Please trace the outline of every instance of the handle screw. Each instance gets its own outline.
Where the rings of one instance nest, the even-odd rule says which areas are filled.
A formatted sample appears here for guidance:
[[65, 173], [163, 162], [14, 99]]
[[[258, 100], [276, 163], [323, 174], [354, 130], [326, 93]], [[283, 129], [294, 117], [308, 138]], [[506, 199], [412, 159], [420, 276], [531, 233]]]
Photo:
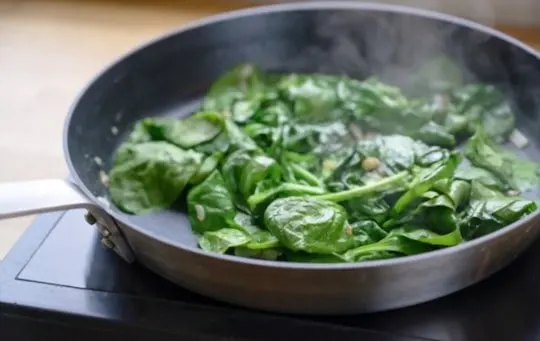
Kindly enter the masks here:
[[106, 238], [102, 238], [101, 240], [101, 244], [105, 247], [111, 249], [112, 249], [116, 246], [115, 245], [110, 239]]
[[90, 225], [94, 225], [97, 221], [97, 219], [89, 212], [87, 212], [84, 216], [86, 222]]

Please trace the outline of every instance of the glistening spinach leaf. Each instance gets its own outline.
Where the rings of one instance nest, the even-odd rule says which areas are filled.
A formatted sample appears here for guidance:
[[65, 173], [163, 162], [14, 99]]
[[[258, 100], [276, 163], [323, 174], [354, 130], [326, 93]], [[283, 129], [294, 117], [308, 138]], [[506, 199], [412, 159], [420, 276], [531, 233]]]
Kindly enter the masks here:
[[213, 83], [206, 95], [202, 106], [204, 110], [224, 112], [230, 112], [236, 101], [253, 98], [260, 95], [266, 89], [267, 79], [267, 75], [259, 68], [251, 64], [243, 64], [235, 67], [225, 73], [217, 80]]
[[509, 188], [518, 190], [522, 192], [532, 189], [540, 185], [540, 167], [537, 163], [522, 159], [516, 155], [504, 150], [499, 146], [488, 136], [483, 128], [478, 126], [475, 134], [469, 140], [465, 149], [465, 156], [474, 166], [485, 169], [495, 176], [499, 181], [503, 183]]
[[163, 140], [185, 149], [190, 148], [209, 141], [216, 137], [224, 129], [224, 119], [221, 114], [214, 112], [199, 112], [191, 116], [183, 119], [167, 118], [147, 118], [143, 120], [143, 125], [153, 140], [159, 141]]
[[293, 251], [303, 251], [311, 253], [328, 254], [345, 251], [355, 245], [351, 227], [347, 221], [347, 214], [344, 208], [332, 202], [314, 197], [289, 197], [277, 199], [267, 207], [264, 216], [265, 227], [275, 235], [284, 246]]
[[249, 243], [244, 247], [251, 250], [258, 250], [273, 249], [279, 247], [279, 242], [277, 238], [268, 231], [261, 228], [256, 225], [253, 221], [252, 217], [248, 215], [241, 212], [238, 212], [234, 219], [234, 223], [233, 226], [247, 234], [251, 239]]
[[452, 152], [447, 159], [437, 162], [426, 168], [420, 168], [416, 170], [412, 181], [408, 189], [397, 201], [392, 210], [392, 215], [398, 215], [400, 214], [419, 197], [432, 188], [438, 180], [449, 178], [453, 176], [454, 172], [461, 161], [460, 153]]
[[112, 201], [120, 208], [128, 213], [143, 214], [158, 209], [162, 209], [170, 207], [183, 191], [186, 186], [199, 169], [203, 159], [203, 155], [196, 152], [183, 150], [166, 142], [145, 142], [138, 144], [124, 144], [116, 153], [114, 163], [109, 175], [109, 189]]
[[200, 184], [192, 189], [187, 196], [188, 210], [188, 215], [193, 230], [199, 233], [203, 233], [207, 231], [215, 231], [229, 226], [233, 224], [234, 217], [236, 216], [236, 210], [233, 199], [233, 195], [229, 191], [222, 176], [217, 169]]
[[456, 114], [466, 117], [468, 124], [470, 134], [474, 133], [478, 125], [483, 126], [489, 137], [499, 143], [504, 141], [515, 127], [515, 117], [509, 104], [498, 90], [493, 85], [477, 84], [470, 84], [453, 91], [452, 97], [456, 107]]
[[486, 187], [473, 179], [471, 187], [471, 198], [470, 203], [464, 214], [462, 221], [461, 230], [464, 237], [469, 240], [480, 237], [498, 230], [537, 210], [536, 202], [517, 197], [506, 197], [501, 193]]
[[418, 228], [411, 226], [406, 227], [394, 230], [383, 239], [375, 243], [362, 246], [349, 250], [343, 254], [343, 258], [350, 262], [387, 258], [388, 254], [411, 255], [432, 251], [441, 247], [445, 247], [457, 245], [463, 241], [459, 230], [453, 231], [445, 235], [440, 235], [425, 229]]
[[205, 232], [198, 240], [198, 244], [203, 250], [215, 253], [223, 254], [227, 252], [229, 249], [247, 244], [250, 240], [249, 236], [239, 230], [231, 228], [223, 228], [218, 230]]

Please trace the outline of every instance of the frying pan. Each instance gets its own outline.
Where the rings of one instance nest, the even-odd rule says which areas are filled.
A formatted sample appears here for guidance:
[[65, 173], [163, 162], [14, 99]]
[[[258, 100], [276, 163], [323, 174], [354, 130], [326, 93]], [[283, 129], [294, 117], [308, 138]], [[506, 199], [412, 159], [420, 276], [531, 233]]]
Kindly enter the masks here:
[[495, 85], [510, 98], [518, 114], [517, 125], [532, 141], [523, 152], [534, 159], [539, 159], [540, 125], [540, 55], [515, 39], [489, 28], [466, 20], [433, 12], [390, 5], [332, 2], [307, 3], [265, 6], [218, 15], [169, 33], [129, 53], [112, 64], [94, 79], [76, 100], [67, 118], [64, 133], [64, 149], [71, 180], [43, 180], [0, 185], [0, 219], [49, 211], [82, 208], [88, 209], [87, 221], [101, 229], [103, 245], [113, 249], [128, 262], [137, 261], [162, 276], [192, 291], [232, 304], [275, 312], [314, 314], [343, 314], [373, 312], [408, 306], [444, 296], [485, 279], [511, 262], [535, 240], [540, 232], [539, 216], [537, 212], [497, 232], [452, 248], [409, 257], [352, 264], [308, 264], [268, 261], [207, 253], [198, 249], [185, 214], [180, 211], [166, 210], [142, 216], [127, 216], [108, 203], [107, 191], [100, 180], [99, 170], [109, 170], [112, 154], [137, 119], [160, 115], [182, 117], [196, 110], [208, 86], [223, 72], [240, 63], [251, 62], [271, 71], [345, 74], [361, 79], [375, 73], [384, 81], [407, 87], [412, 70], [437, 55], [444, 54], [456, 60], [468, 78]]

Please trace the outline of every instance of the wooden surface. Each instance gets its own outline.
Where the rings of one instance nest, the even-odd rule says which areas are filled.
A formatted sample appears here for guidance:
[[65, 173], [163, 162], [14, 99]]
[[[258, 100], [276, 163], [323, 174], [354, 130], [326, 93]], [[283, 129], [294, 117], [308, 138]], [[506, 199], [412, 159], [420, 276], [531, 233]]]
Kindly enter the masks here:
[[[138, 0], [50, 1], [0, 0], [0, 160], [0, 182], [56, 177], [65, 177], [67, 173], [63, 159], [61, 143], [63, 123], [67, 110], [76, 94], [94, 74], [114, 58], [144, 41], [173, 28], [208, 15], [254, 5], [254, 1], [213, 1], [207, 0], [181, 1], [163, 0], [154, 2]], [[31, 221], [31, 217], [0, 221], [0, 260]], [[499, 28], [540, 49], [540, 32], [534, 29], [505, 27]]]

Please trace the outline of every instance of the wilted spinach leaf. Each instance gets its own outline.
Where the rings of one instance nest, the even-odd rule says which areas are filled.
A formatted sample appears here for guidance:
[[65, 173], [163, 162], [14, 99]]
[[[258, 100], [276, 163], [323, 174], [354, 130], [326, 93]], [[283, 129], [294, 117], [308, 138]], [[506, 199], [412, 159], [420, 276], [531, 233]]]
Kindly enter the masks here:
[[502, 147], [496, 145], [492, 139], [488, 136], [483, 128], [479, 126], [474, 134], [467, 143], [465, 150], [465, 156], [474, 166], [485, 169], [495, 176], [499, 181], [503, 183], [509, 188], [518, 190], [524, 192], [540, 185], [540, 167], [537, 163], [522, 159], [516, 155], [502, 149]]
[[223, 228], [218, 230], [204, 232], [204, 234], [198, 239], [198, 243], [201, 248], [206, 251], [222, 254], [226, 253], [231, 248], [240, 246], [244, 245], [250, 241], [250, 238], [245, 234], [239, 230], [231, 228]]
[[408, 190], [398, 199], [391, 212], [395, 215], [399, 215], [411, 204], [419, 197], [431, 189], [437, 181], [452, 177], [461, 160], [460, 153], [452, 152], [447, 159], [439, 161], [426, 168], [419, 168], [414, 171], [414, 176]]
[[274, 249], [279, 246], [279, 242], [277, 238], [268, 231], [257, 226], [250, 215], [240, 212], [238, 212], [234, 219], [234, 227], [242, 231], [248, 235], [251, 239], [249, 243], [244, 247], [251, 250], [255, 250], [259, 251], [267, 249]]
[[204, 110], [224, 112], [230, 112], [235, 102], [240, 100], [253, 99], [261, 94], [267, 88], [268, 77], [261, 69], [251, 64], [242, 64], [232, 69], [225, 73], [217, 80], [213, 83], [206, 95], [202, 106]]
[[313, 197], [289, 197], [277, 199], [267, 207], [264, 216], [265, 227], [275, 235], [284, 246], [294, 251], [303, 251], [311, 253], [328, 254], [345, 251], [356, 244], [350, 227], [347, 221], [347, 214], [344, 208], [339, 205], [329, 201]]
[[323, 122], [329, 122], [343, 119], [343, 112], [341, 108], [341, 103], [337, 91], [337, 86], [341, 80], [340, 77], [320, 74], [291, 74], [283, 77], [278, 84], [278, 88], [281, 95], [287, 102], [292, 103], [294, 119], [298, 122], [308, 122], [312, 123]]
[[183, 191], [190, 180], [198, 171], [203, 159], [203, 155], [193, 151], [187, 151], [165, 142], [145, 142], [138, 144], [125, 143], [116, 153], [112, 168], [109, 174], [109, 189], [112, 201], [121, 209], [129, 213], [142, 214], [158, 209], [162, 209], [170, 207]]
[[423, 102], [419, 100], [409, 99], [396, 87], [383, 83], [373, 78], [360, 83], [356, 82], [350, 82], [347, 92], [347, 102], [345, 106], [352, 111], [357, 119], [370, 130], [386, 135], [395, 134], [409, 136], [427, 143], [448, 147], [453, 147], [456, 142], [453, 136], [441, 125], [434, 121], [434, 113], [425, 109]]
[[537, 209], [537, 205], [532, 201], [517, 197], [506, 197], [501, 193], [486, 187], [479, 182], [473, 180], [471, 187], [471, 196], [470, 203], [464, 214], [461, 229], [463, 236], [467, 239], [477, 238], [500, 229], [518, 220], [524, 216], [533, 212]]
[[166, 141], [185, 149], [190, 148], [211, 140], [217, 136], [224, 129], [224, 119], [221, 114], [214, 112], [199, 112], [191, 116], [183, 119], [167, 118], [147, 118], [143, 120], [143, 125], [153, 140], [158, 141]]
[[218, 170], [215, 170], [208, 178], [190, 191], [187, 197], [189, 219], [193, 230], [199, 233], [216, 230], [226, 227], [231, 225], [236, 214], [236, 210], [233, 199], [233, 195], [229, 191], [222, 176]]
[[459, 115], [464, 116], [467, 120], [469, 133], [473, 135], [478, 125], [483, 126], [486, 131], [488, 136], [498, 142], [503, 142], [515, 127], [515, 117], [509, 104], [498, 90], [493, 85], [477, 84], [470, 84], [453, 91], [452, 97], [456, 107], [455, 112]]
[[412, 227], [403, 227], [405, 228], [395, 229], [383, 239], [378, 242], [358, 247], [345, 252], [342, 256], [348, 261], [353, 262], [358, 261], [379, 259], [380, 256], [382, 259], [387, 258], [388, 254], [412, 255], [432, 251], [442, 247], [453, 246], [463, 242], [459, 230], [453, 231], [445, 235], [440, 235], [428, 230]]

